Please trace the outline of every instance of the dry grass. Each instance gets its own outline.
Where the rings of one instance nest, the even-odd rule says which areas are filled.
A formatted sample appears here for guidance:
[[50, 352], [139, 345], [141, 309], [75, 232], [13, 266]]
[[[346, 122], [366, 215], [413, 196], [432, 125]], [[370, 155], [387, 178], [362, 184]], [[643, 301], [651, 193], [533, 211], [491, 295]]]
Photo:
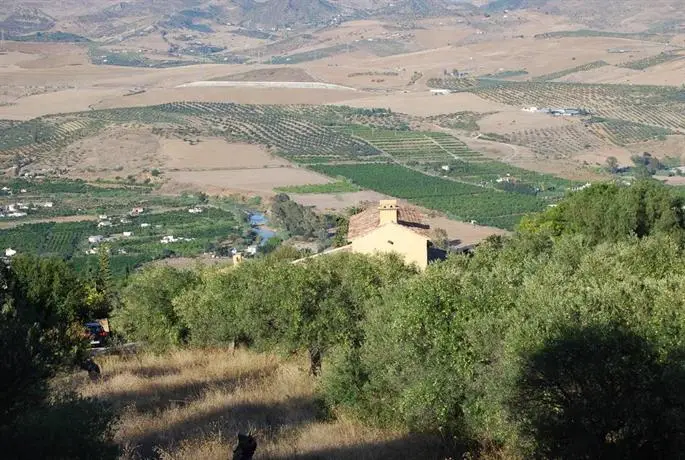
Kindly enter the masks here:
[[254, 433], [259, 441], [256, 459], [319, 459], [441, 458], [435, 440], [409, 436], [404, 432], [382, 430], [365, 427], [357, 421], [345, 416], [333, 417], [325, 411], [316, 391], [316, 381], [306, 373], [306, 363], [295, 360], [285, 360], [269, 355], [240, 350], [233, 355], [224, 350], [182, 350], [159, 356], [148, 354], [125, 356], [110, 356], [98, 358], [103, 374], [99, 382], [91, 382], [82, 375], [73, 378], [72, 382], [82, 394], [111, 401], [122, 413], [115, 439], [123, 448], [122, 460], [147, 458], [170, 459], [229, 459], [237, 431]]

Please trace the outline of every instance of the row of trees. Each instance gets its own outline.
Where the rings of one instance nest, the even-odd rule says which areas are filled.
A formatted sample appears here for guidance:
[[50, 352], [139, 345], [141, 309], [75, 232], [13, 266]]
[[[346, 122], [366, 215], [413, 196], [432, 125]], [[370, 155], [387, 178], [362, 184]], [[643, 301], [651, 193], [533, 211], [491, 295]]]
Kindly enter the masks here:
[[295, 265], [296, 251], [284, 248], [238, 267], [182, 272], [167, 268], [145, 270], [133, 278], [114, 320], [133, 338], [160, 348], [172, 346], [226, 346], [240, 340], [260, 349], [308, 353], [312, 374], [321, 374], [321, 388], [331, 405], [347, 408], [369, 422], [440, 434], [455, 454], [492, 448], [510, 458], [678, 458], [685, 447], [685, 358], [685, 304], [681, 294], [685, 285], [683, 202], [658, 183], [646, 182], [627, 187], [605, 184], [578, 192], [556, 207], [524, 220], [513, 238], [489, 238], [472, 256], [455, 256], [420, 273], [393, 256], [371, 257], [351, 254], [317, 257]]

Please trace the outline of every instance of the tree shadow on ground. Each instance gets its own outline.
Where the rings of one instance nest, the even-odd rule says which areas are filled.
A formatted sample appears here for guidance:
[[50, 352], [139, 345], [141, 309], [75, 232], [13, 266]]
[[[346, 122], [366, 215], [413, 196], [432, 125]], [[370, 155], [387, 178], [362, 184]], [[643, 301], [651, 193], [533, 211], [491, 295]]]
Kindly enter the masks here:
[[444, 447], [442, 440], [436, 436], [417, 434], [411, 434], [399, 439], [369, 443], [362, 443], [350, 446], [329, 447], [314, 451], [297, 454], [281, 456], [260, 456], [258, 447], [256, 458], [260, 459], [281, 460], [360, 460], [384, 459], [441, 460], [449, 458], [461, 458], [465, 451], [461, 449], [450, 450]]
[[208, 411], [203, 411], [195, 415], [189, 415], [182, 420], [165, 426], [163, 430], [152, 431], [134, 439], [124, 439], [125, 443], [135, 446], [135, 457], [147, 459], [157, 459], [163, 456], [162, 452], [173, 446], [204, 437], [209, 433], [226, 433], [232, 436], [239, 432], [258, 431], [261, 436], [268, 437], [274, 436], [285, 428], [289, 429], [319, 420], [322, 414], [320, 401], [312, 397], [290, 398], [284, 402], [227, 404], [221, 405]]
[[138, 413], [148, 413], [161, 411], [174, 406], [185, 406], [202, 397], [207, 390], [214, 389], [231, 392], [239, 385], [249, 385], [251, 381], [255, 382], [272, 377], [277, 367], [253, 370], [229, 377], [222, 376], [213, 378], [179, 383], [156, 382], [152, 379], [143, 389], [115, 391], [106, 393], [102, 398], [110, 402], [116, 407], [121, 408], [133, 405]]

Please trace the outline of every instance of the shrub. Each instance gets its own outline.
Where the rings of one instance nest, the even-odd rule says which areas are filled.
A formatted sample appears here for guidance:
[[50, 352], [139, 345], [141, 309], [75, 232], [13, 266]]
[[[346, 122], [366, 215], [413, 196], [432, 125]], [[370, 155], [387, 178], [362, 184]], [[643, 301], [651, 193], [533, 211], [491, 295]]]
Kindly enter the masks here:
[[123, 305], [114, 312], [112, 320], [113, 327], [122, 332], [131, 340], [144, 342], [153, 348], [162, 349], [184, 343], [187, 335], [187, 328], [173, 308], [172, 301], [185, 290], [193, 287], [197, 281], [197, 275], [190, 271], [177, 270], [169, 267], [152, 267], [143, 270], [130, 278], [130, 282], [123, 291]]

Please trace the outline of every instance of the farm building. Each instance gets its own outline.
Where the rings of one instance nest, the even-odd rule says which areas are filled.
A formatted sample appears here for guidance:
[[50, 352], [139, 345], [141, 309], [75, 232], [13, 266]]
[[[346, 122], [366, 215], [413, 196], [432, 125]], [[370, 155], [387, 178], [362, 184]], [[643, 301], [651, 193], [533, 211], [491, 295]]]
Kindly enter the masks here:
[[348, 237], [350, 243], [345, 246], [320, 255], [346, 251], [365, 254], [371, 254], [395, 252], [402, 256], [408, 264], [414, 263], [421, 269], [425, 269], [431, 261], [445, 259], [446, 252], [433, 246], [430, 235], [431, 230], [430, 226], [424, 223], [422, 214], [412, 208], [399, 206], [396, 200], [381, 200], [378, 207], [371, 207], [351, 217], [349, 222]]

